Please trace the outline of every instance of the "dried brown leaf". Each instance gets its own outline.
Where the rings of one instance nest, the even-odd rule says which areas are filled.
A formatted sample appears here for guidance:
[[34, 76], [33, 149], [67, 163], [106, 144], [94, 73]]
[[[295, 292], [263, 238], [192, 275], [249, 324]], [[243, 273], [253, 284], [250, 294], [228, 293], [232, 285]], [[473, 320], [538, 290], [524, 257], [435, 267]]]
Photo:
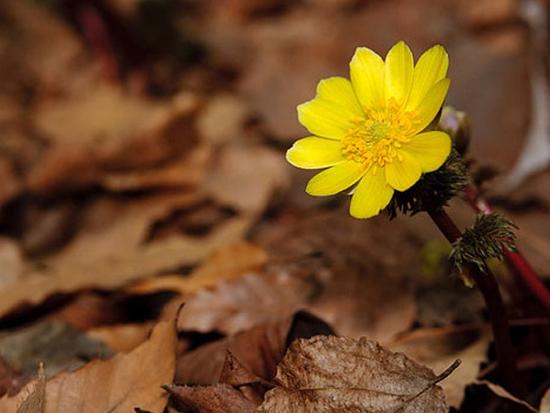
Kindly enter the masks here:
[[172, 385], [164, 387], [171, 395], [175, 405], [184, 411], [207, 413], [251, 413], [255, 412], [256, 404], [244, 397], [242, 393], [227, 384], [218, 384], [209, 386], [182, 386]]
[[0, 286], [3, 287], [15, 283], [23, 271], [23, 256], [19, 244], [10, 238], [0, 237]]
[[321, 334], [329, 334], [333, 333], [329, 326], [321, 320], [306, 313], [300, 312], [292, 317], [278, 322], [258, 326], [233, 336], [204, 345], [179, 357], [177, 362], [176, 377], [175, 382], [181, 384], [197, 384], [206, 385], [219, 383], [223, 373], [223, 378], [227, 379], [227, 369], [226, 362], [228, 350], [238, 361], [240, 365], [250, 373], [266, 381], [271, 381], [275, 375], [277, 365], [282, 358], [290, 341], [297, 337], [303, 338]]
[[300, 271], [315, 278], [318, 290], [306, 309], [334, 326], [339, 334], [351, 337], [365, 336], [383, 342], [410, 328], [416, 318], [416, 307], [410, 281], [410, 274], [418, 264], [418, 253], [416, 247], [416, 235], [405, 228], [383, 219], [358, 221], [352, 218], [343, 209], [329, 212], [309, 213], [305, 216], [286, 217], [257, 235], [259, 243], [265, 245], [271, 256], [280, 261], [284, 269], [295, 272]]
[[229, 146], [221, 154], [220, 158], [216, 163], [214, 169], [205, 181], [204, 186], [205, 191], [216, 200], [222, 204], [231, 206], [239, 210], [251, 213], [261, 213], [266, 207], [275, 191], [286, 187], [289, 182], [289, 168], [279, 152], [260, 146]]
[[37, 380], [33, 382], [31, 387], [28, 389], [29, 391], [28, 395], [26, 396], [17, 409], [17, 413], [43, 413], [45, 409], [46, 395], [46, 377], [44, 369], [43, 363], [40, 363], [38, 372], [38, 376]]
[[2, 357], [18, 370], [24, 373], [33, 374], [41, 361], [45, 364], [45, 372], [49, 377], [63, 370], [73, 371], [82, 366], [86, 360], [102, 357], [107, 357], [111, 355], [109, 349], [101, 342], [92, 338], [64, 323], [57, 321], [42, 321], [31, 325], [0, 335], [0, 353]]
[[529, 411], [535, 413], [539, 412], [533, 407], [525, 401], [518, 398], [509, 393], [508, 391], [499, 385], [493, 383], [486, 380], [482, 380], [474, 382], [477, 384], [483, 385], [490, 389], [494, 394], [500, 397], [520, 405], [525, 408]]
[[300, 309], [305, 307], [307, 299], [314, 287], [301, 280], [286, 273], [276, 274], [248, 274], [230, 282], [222, 281], [212, 290], [203, 289], [198, 291], [188, 299], [178, 321], [178, 330], [195, 330], [200, 332], [219, 331], [229, 335], [263, 324], [287, 318]]
[[128, 352], [132, 350], [147, 339], [147, 337], [151, 330], [151, 324], [147, 323], [143, 324], [124, 324], [94, 328], [85, 332], [88, 336], [99, 340], [107, 345], [113, 352]]
[[2, 358], [0, 358], [0, 398], [7, 394], [8, 396], [12, 396], [16, 394], [30, 381], [31, 377], [15, 369]]
[[[66, 412], [92, 413], [115, 412], [128, 412], [137, 407], [156, 412], [162, 411], [167, 403], [167, 394], [160, 388], [163, 384], [172, 382], [174, 371], [176, 336], [174, 321], [161, 321], [155, 326], [150, 339], [128, 354], [120, 354], [109, 360], [97, 360], [72, 373], [62, 373], [47, 381], [45, 392], [46, 406], [43, 413]], [[15, 411], [27, 391], [23, 390], [18, 397], [0, 399], [0, 410], [7, 413]], [[28, 386], [35, 386], [34, 381]]]
[[185, 277], [174, 275], [163, 276], [154, 278], [146, 279], [135, 284], [128, 288], [128, 291], [132, 293], [144, 293], [146, 294], [165, 290], [177, 292], [183, 295], [193, 293], [203, 288], [209, 288], [213, 287], [222, 280], [237, 278], [247, 273], [260, 270], [267, 261], [267, 255], [263, 248], [253, 244], [244, 242], [240, 242], [225, 246], [215, 251], [194, 271], [189, 276]]
[[[45, 270], [31, 273], [8, 288], [0, 289], [0, 317], [24, 304], [35, 305], [54, 293], [68, 293], [89, 288], [115, 289], [141, 278], [182, 266], [196, 263], [224, 245], [234, 243], [242, 238], [252, 221], [250, 217], [234, 217], [222, 223], [206, 236], [200, 238], [183, 235], [174, 235], [147, 243], [143, 243], [152, 220], [170, 207], [162, 203], [144, 216], [141, 211], [136, 215], [115, 213], [112, 222], [99, 221], [103, 225], [85, 232], [50, 262], [51, 267]], [[139, 204], [138, 209], [142, 208], [145, 204]], [[130, 212], [135, 205], [125, 212]]]
[[277, 364], [283, 357], [286, 347], [286, 340], [292, 320], [288, 319], [281, 322], [256, 327], [231, 337], [213, 342], [202, 346], [178, 358], [175, 382], [181, 384], [195, 384], [206, 385], [219, 383], [228, 350], [240, 361], [240, 363], [255, 375], [264, 379], [269, 380], [274, 377]]
[[264, 403], [259, 408], [259, 412], [320, 412], [423, 413], [448, 412], [442, 389], [435, 384], [440, 380], [431, 370], [411, 360], [401, 353], [393, 353], [385, 349], [375, 342], [363, 338], [359, 339], [341, 338], [330, 336], [322, 336], [304, 340], [297, 340], [292, 344], [284, 358], [278, 366], [276, 380], [279, 386], [267, 393]]
[[545, 393], [541, 401], [539, 409], [540, 411], [540, 413], [550, 413], [550, 388], [548, 388]]
[[250, 114], [250, 110], [243, 99], [236, 95], [232, 94], [223, 94], [212, 98], [197, 119], [197, 127], [202, 139], [207, 142], [212, 144], [217, 145], [241, 138], [244, 124]]
[[457, 408], [461, 405], [465, 395], [465, 388], [477, 379], [481, 363], [487, 360], [487, 353], [490, 342], [490, 336], [487, 331], [480, 332], [475, 329], [444, 328], [419, 329], [401, 337], [395, 342], [388, 345], [391, 350], [402, 352], [414, 360], [436, 371], [441, 371], [458, 358], [462, 361], [460, 367], [447, 379], [440, 384], [443, 389], [448, 405]]

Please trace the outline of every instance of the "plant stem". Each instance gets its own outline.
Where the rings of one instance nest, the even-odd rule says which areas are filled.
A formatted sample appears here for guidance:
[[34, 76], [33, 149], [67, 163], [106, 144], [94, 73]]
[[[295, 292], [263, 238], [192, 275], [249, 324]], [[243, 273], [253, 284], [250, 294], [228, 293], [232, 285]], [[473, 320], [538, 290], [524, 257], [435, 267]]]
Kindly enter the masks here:
[[[532, 267], [520, 252], [516, 251], [510, 251], [504, 248], [503, 253], [508, 266], [518, 278], [520, 278], [545, 308], [550, 310], [550, 292], [546, 287]], [[464, 198], [473, 209], [480, 213], [489, 214], [493, 212], [492, 208], [485, 200], [480, 197], [478, 192], [474, 186], [468, 184], [464, 191]]]
[[[517, 378], [516, 359], [509, 332], [509, 325], [505, 307], [502, 299], [496, 279], [493, 273], [488, 268], [485, 274], [481, 273], [475, 266], [467, 266], [468, 275], [472, 277], [476, 283], [485, 300], [493, 333], [495, 344], [497, 362], [500, 375], [506, 388], [516, 395], [520, 396], [520, 389]], [[450, 243], [453, 243], [462, 236], [461, 232], [446, 212], [442, 209], [436, 209], [427, 211], [429, 215], [442, 233]]]

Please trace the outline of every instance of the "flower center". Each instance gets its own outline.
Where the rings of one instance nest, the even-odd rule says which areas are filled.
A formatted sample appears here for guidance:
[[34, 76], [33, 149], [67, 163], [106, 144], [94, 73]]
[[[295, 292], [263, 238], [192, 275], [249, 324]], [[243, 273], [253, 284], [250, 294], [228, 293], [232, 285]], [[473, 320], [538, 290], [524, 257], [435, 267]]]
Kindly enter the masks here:
[[397, 105], [390, 103], [387, 107], [375, 110], [367, 111], [365, 117], [358, 118], [353, 121], [354, 125], [342, 139], [342, 152], [347, 159], [364, 164], [367, 169], [371, 166], [382, 167], [396, 159], [401, 160], [401, 156], [398, 150], [403, 144], [410, 141], [415, 132], [415, 125], [418, 123], [414, 113], [401, 111]]

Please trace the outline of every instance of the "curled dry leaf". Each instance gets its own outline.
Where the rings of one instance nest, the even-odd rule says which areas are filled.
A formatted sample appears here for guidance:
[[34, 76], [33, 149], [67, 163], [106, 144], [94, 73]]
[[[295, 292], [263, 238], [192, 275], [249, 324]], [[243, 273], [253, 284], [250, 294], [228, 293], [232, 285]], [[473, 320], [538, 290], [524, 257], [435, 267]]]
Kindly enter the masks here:
[[[117, 182], [117, 174], [113, 170], [156, 167], [179, 157], [185, 157], [195, 146], [197, 139], [192, 120], [197, 106], [197, 100], [191, 95], [178, 96], [171, 101], [155, 101], [131, 94], [115, 85], [92, 84], [86, 92], [61, 99], [41, 101], [34, 118], [39, 133], [49, 137], [51, 146], [33, 167], [28, 177], [28, 186], [31, 191], [42, 193], [66, 187], [85, 187], [96, 184], [102, 184], [112, 189], [132, 188], [123, 180], [129, 176], [128, 172], [122, 173], [122, 182]], [[139, 170], [136, 179], [144, 172]], [[196, 180], [183, 178], [189, 182]]]
[[183, 295], [193, 293], [202, 288], [211, 288], [224, 279], [231, 279], [239, 277], [249, 272], [257, 271], [262, 268], [267, 261], [267, 254], [261, 247], [245, 242], [238, 242], [219, 248], [208, 257], [205, 262], [188, 276], [172, 275], [146, 279], [135, 284], [128, 288], [129, 293], [142, 293], [147, 294], [160, 291], [172, 291], [177, 292]]
[[498, 396], [502, 398], [510, 401], [517, 405], [519, 405], [526, 409], [526, 411], [535, 413], [539, 412], [533, 407], [525, 401], [518, 398], [511, 394], [505, 389], [499, 385], [493, 383], [486, 380], [481, 380], [479, 381], [475, 381], [476, 384], [483, 385], [487, 387], [493, 393]]
[[187, 301], [178, 321], [178, 330], [195, 330], [201, 332], [218, 331], [231, 335], [258, 325], [287, 318], [300, 309], [305, 307], [307, 298], [312, 292], [313, 286], [296, 277], [292, 277], [286, 273], [269, 274], [248, 274], [236, 280], [229, 282], [222, 281], [213, 290], [201, 289]]
[[100, 341], [107, 345], [113, 352], [128, 352], [132, 350], [147, 339], [147, 336], [150, 332], [152, 327], [150, 323], [145, 323], [143, 324], [123, 324], [108, 326], [94, 328], [86, 332], [87, 335]]
[[539, 411], [540, 409], [540, 413], [550, 413], [550, 386], [546, 391], [541, 401]]
[[2, 358], [0, 358], [0, 397], [5, 395], [12, 396], [16, 394], [29, 382], [31, 378], [19, 371], [15, 369]]
[[[149, 340], [127, 354], [120, 354], [109, 360], [97, 360], [72, 373], [62, 373], [47, 381], [44, 394], [46, 403], [44, 413], [69, 412], [81, 413], [128, 412], [137, 407], [155, 412], [162, 412], [167, 402], [167, 395], [161, 386], [166, 383], [171, 383], [174, 375], [176, 336], [174, 321], [160, 321], [155, 327]], [[8, 413], [15, 412], [17, 408], [26, 402], [27, 389], [35, 388], [36, 382], [31, 382], [17, 397], [0, 399], [0, 411]]]
[[391, 352], [375, 342], [365, 339], [340, 338], [331, 336], [320, 336], [305, 340], [297, 340], [290, 347], [277, 369], [276, 381], [279, 385], [266, 394], [265, 400], [258, 412], [275, 412], [279, 413], [292, 412], [352, 412], [393, 413], [398, 411], [402, 413], [447, 413], [447, 408], [442, 390], [436, 383], [445, 377], [438, 377], [429, 369], [407, 358], [404, 354]]
[[[332, 328], [321, 320], [305, 312], [299, 312], [293, 316], [275, 323], [268, 323], [242, 332], [236, 335], [204, 345], [179, 357], [177, 363], [175, 382], [181, 384], [197, 384], [206, 385], [219, 383], [222, 377], [227, 383], [239, 379], [235, 377], [235, 362], [232, 369], [228, 362], [237, 358], [241, 376], [242, 369], [246, 369], [249, 377], [255, 376], [266, 381], [271, 381], [275, 375], [277, 365], [285, 353], [288, 343], [298, 337], [306, 338], [321, 334], [333, 334]], [[228, 361], [228, 352], [232, 353]]]
[[414, 360], [436, 371], [441, 371], [458, 358], [462, 361], [460, 367], [447, 379], [441, 383], [448, 405], [452, 407], [459, 408], [465, 396], [465, 388], [477, 379], [481, 363], [487, 360], [487, 353], [490, 341], [489, 331], [479, 331], [474, 328], [447, 327], [428, 329], [419, 329], [401, 337], [387, 346], [393, 351], [402, 352]]
[[[57, 256], [48, 263], [52, 266], [45, 270], [32, 272], [8, 288], [0, 289], [0, 317], [25, 304], [37, 304], [54, 293], [69, 293], [89, 288], [114, 289], [139, 279], [175, 268], [196, 263], [222, 246], [241, 240], [252, 222], [249, 217], [234, 217], [222, 223], [206, 236], [200, 238], [178, 234], [149, 242], [143, 243], [152, 220], [169, 207], [165, 204], [158, 205], [154, 203], [156, 212], [149, 212], [143, 217], [141, 212], [124, 216], [120, 211], [108, 222], [101, 221], [104, 226], [112, 225], [108, 228], [90, 228]], [[147, 205], [146, 201], [138, 206], [139, 210]]]
[[253, 402], [245, 398], [241, 392], [226, 384], [218, 384], [209, 386], [182, 386], [172, 385], [163, 387], [171, 394], [174, 403], [178, 408], [184, 411], [207, 413], [251, 413], [255, 412], [256, 406]]
[[86, 360], [110, 356], [111, 352], [103, 343], [84, 334], [65, 323], [57, 321], [43, 321], [26, 327], [0, 335], [0, 355], [15, 368], [24, 373], [33, 374], [40, 362], [45, 362], [45, 372], [49, 377], [63, 370], [73, 371], [82, 366]]
[[243, 130], [243, 126], [249, 115], [250, 110], [243, 99], [234, 94], [222, 94], [211, 99], [205, 108], [200, 114], [197, 120], [197, 125], [198, 131], [204, 141], [213, 144], [222, 144], [241, 137]]
[[[288, 267], [313, 275], [318, 284], [317, 294], [312, 298], [307, 310], [334, 326], [339, 334], [350, 337], [367, 336], [372, 339], [383, 342], [392, 338], [398, 333], [409, 329], [414, 322], [416, 315], [416, 305], [410, 286], [410, 273], [418, 266], [418, 254], [415, 247], [418, 238], [415, 233], [384, 220], [368, 220], [358, 221], [339, 210], [329, 212], [309, 213], [305, 216], [287, 217], [256, 235], [258, 242], [265, 246], [270, 255]], [[391, 251], [399, 251], [398, 255]]]
[[46, 392], [46, 377], [43, 364], [41, 362], [39, 366], [37, 381], [36, 379], [32, 384], [32, 386], [28, 389], [28, 393], [22, 402], [17, 409], [17, 413], [43, 413], [45, 408]]
[[19, 244], [13, 240], [5, 237], [0, 237], [0, 286], [4, 287], [14, 283], [20, 276], [23, 270], [23, 256]]
[[229, 146], [221, 154], [214, 169], [205, 181], [205, 191], [214, 199], [222, 204], [231, 206], [241, 211], [252, 213], [259, 213], [264, 210], [274, 192], [287, 186], [289, 182], [289, 168], [279, 152], [260, 146], [249, 146], [245, 147]]

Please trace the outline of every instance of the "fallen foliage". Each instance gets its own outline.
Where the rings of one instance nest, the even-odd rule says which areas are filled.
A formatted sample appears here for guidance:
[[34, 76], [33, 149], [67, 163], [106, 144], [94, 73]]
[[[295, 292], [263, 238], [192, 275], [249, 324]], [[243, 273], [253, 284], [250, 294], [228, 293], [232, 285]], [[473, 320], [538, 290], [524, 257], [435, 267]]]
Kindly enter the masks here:
[[265, 400], [258, 410], [262, 412], [322, 412], [341, 411], [360, 412], [364, 411], [386, 413], [398, 411], [407, 412], [446, 412], [447, 408], [442, 389], [436, 384], [443, 379], [438, 378], [431, 370], [412, 361], [402, 354], [390, 352], [374, 342], [364, 339], [355, 340], [347, 338], [325, 337], [315, 337], [309, 340], [299, 340], [293, 343], [277, 369], [276, 382], [277, 386], [266, 394]]
[[176, 335], [174, 321], [160, 321], [153, 330], [150, 339], [128, 354], [119, 354], [109, 360], [95, 360], [75, 372], [59, 374], [45, 382], [45, 390], [38, 392], [41, 387], [44, 379], [39, 376], [38, 380], [30, 383], [17, 397], [0, 399], [0, 408], [7, 413], [32, 406], [45, 405], [43, 413], [67, 411], [91, 412], [126, 412], [138, 407], [145, 410], [162, 411], [167, 402], [167, 395], [161, 386], [172, 381], [174, 373]]

